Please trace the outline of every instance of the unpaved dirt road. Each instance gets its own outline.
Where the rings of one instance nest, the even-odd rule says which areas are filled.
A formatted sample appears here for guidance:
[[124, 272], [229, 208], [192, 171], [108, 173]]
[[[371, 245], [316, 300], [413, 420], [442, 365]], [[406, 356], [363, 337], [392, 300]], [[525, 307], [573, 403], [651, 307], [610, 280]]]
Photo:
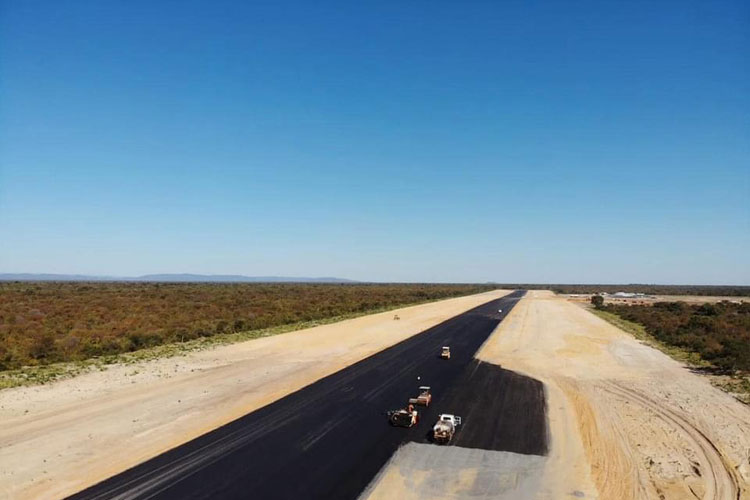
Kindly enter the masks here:
[[58, 498], [75, 492], [216, 428], [403, 340], [488, 301], [507, 295], [509, 291], [497, 291], [411, 307], [187, 355], [134, 365], [112, 367], [108, 371], [91, 373], [45, 386], [9, 389], [0, 392], [0, 498]]
[[[409, 444], [400, 449], [363, 494], [362, 499], [529, 499], [700, 499], [733, 500], [750, 498], [750, 409], [663, 354], [645, 345], [579, 306], [545, 291], [531, 291], [519, 302], [478, 353], [479, 359], [543, 382], [546, 394], [550, 448], [547, 456], [496, 451]], [[522, 419], [524, 415], [497, 415], [501, 418]]]

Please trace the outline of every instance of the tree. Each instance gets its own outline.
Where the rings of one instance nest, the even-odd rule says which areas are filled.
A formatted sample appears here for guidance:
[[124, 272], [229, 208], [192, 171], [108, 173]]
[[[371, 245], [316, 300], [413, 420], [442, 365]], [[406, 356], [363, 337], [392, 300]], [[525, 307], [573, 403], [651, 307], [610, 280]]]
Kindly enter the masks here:
[[591, 298], [591, 303], [598, 309], [602, 307], [604, 303], [604, 298], [600, 295], [593, 295]]

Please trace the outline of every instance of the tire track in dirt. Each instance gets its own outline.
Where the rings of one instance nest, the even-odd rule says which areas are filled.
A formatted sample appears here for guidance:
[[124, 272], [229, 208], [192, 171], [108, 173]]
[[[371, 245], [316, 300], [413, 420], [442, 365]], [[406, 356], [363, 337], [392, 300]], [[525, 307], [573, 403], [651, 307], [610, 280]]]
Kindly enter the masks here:
[[[692, 443], [695, 451], [698, 455], [697, 465], [694, 466], [694, 472], [703, 479], [705, 486], [705, 491], [701, 497], [693, 491], [695, 496], [704, 500], [722, 500], [731, 499], [740, 500], [743, 492], [735, 471], [725, 456], [706, 434], [676, 413], [670, 410], [663, 405], [633, 390], [610, 381], [602, 386], [605, 391], [630, 403], [639, 405], [653, 414], [667, 425], [681, 432], [688, 441]], [[703, 465], [706, 470], [701, 471], [698, 465]]]

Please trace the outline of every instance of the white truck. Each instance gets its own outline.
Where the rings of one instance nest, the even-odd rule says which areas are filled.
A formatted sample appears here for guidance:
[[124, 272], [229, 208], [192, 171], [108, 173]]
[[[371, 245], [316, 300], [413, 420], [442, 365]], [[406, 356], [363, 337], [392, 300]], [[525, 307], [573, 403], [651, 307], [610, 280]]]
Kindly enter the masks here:
[[433, 438], [436, 443], [441, 444], [446, 444], [451, 441], [456, 431], [458, 426], [460, 426], [462, 421], [461, 417], [450, 414], [440, 414], [437, 422], [433, 428]]

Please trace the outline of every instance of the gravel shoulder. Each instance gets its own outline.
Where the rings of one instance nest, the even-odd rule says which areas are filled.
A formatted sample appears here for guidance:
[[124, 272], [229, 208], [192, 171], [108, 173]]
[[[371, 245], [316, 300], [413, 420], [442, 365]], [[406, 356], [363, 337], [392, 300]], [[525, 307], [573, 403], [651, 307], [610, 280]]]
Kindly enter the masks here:
[[106, 371], [89, 373], [43, 386], [14, 388], [0, 391], [0, 416], [4, 424], [0, 430], [0, 498], [57, 498], [73, 493], [220, 426], [411, 336], [481, 304], [506, 295], [509, 291], [497, 291], [404, 308], [313, 328], [192, 353], [179, 357], [111, 367]]
[[389, 500], [394, 499], [413, 500], [469, 498], [477, 500], [516, 500], [520, 498], [533, 498], [538, 494], [546, 460], [543, 456], [518, 454], [510, 452], [454, 447], [439, 447], [431, 444], [408, 443], [397, 451], [387, 465], [359, 498], [363, 500]]

